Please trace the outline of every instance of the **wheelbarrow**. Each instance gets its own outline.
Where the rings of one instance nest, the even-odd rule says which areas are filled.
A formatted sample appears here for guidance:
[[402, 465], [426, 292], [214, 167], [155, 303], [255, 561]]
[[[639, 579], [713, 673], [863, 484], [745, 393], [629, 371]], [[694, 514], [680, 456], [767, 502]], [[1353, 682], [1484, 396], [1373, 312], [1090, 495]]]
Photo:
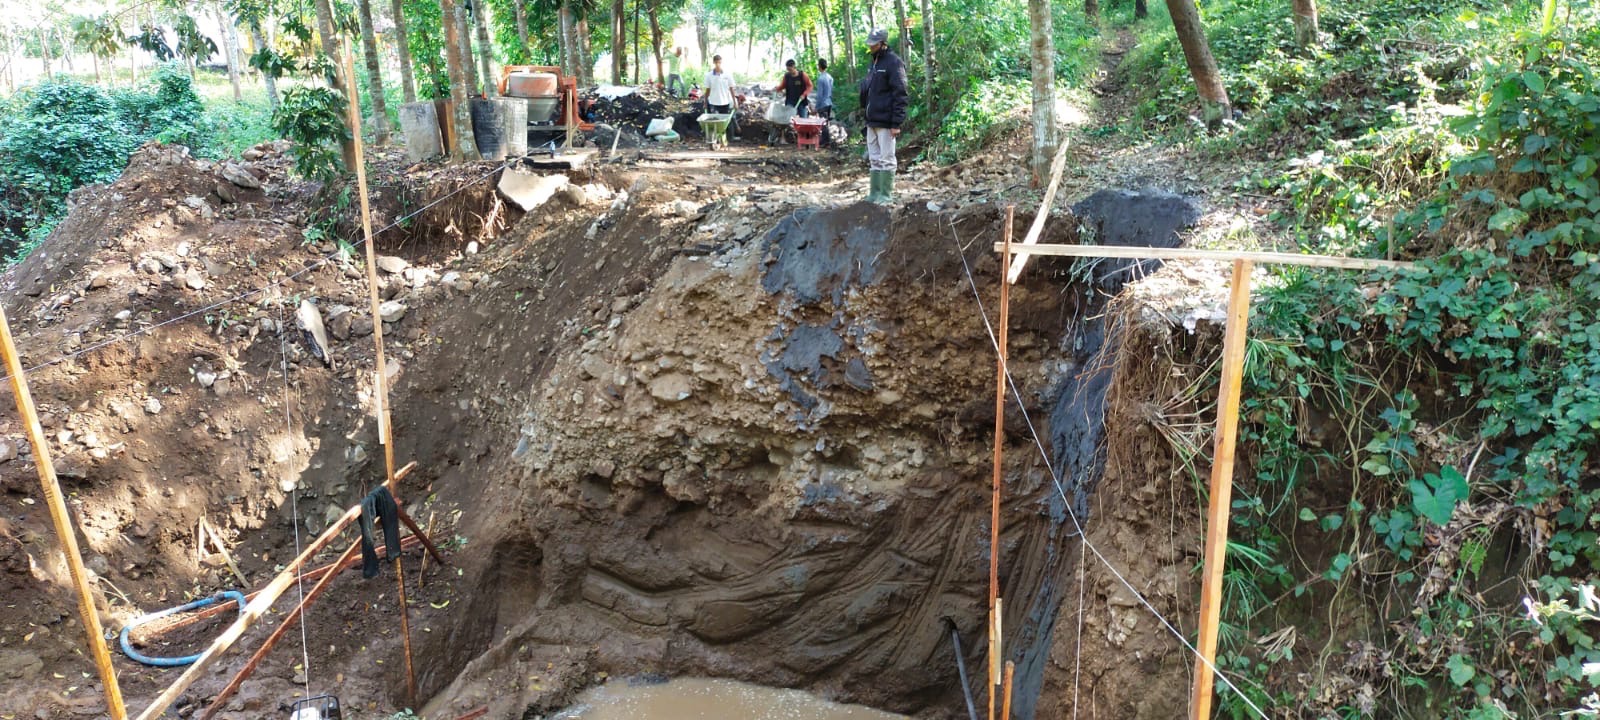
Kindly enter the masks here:
[[727, 142], [727, 133], [733, 114], [704, 113], [696, 118], [707, 140], [709, 147], [714, 148], [726, 146]]
[[823, 118], [807, 118], [795, 117], [790, 119], [790, 124], [796, 134], [796, 147], [810, 147], [816, 149], [820, 148], [821, 133], [825, 130], [828, 121]]

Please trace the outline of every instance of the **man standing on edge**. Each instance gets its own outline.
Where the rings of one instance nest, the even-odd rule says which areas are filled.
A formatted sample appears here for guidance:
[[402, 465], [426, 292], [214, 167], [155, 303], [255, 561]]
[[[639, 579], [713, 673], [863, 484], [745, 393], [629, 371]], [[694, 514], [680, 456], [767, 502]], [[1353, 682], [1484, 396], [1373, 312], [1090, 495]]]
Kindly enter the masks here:
[[[824, 120], [831, 121], [833, 117], [833, 99], [834, 79], [827, 70], [828, 64], [827, 60], [819, 58], [817, 62], [818, 73], [814, 81], [813, 103], [816, 115]], [[832, 145], [830, 135], [825, 125], [821, 138], [821, 145], [826, 146]]]
[[860, 90], [860, 104], [865, 114], [867, 148], [871, 174], [871, 188], [867, 200], [879, 204], [892, 204], [894, 178], [896, 167], [896, 141], [906, 116], [909, 99], [905, 69], [902, 60], [888, 48], [888, 31], [876, 28], [867, 36], [868, 50], [873, 59]]
[[665, 90], [675, 98], [685, 92], [683, 80], [680, 73], [683, 53], [683, 47], [677, 47], [673, 53], [667, 56], [666, 61], [668, 73]]

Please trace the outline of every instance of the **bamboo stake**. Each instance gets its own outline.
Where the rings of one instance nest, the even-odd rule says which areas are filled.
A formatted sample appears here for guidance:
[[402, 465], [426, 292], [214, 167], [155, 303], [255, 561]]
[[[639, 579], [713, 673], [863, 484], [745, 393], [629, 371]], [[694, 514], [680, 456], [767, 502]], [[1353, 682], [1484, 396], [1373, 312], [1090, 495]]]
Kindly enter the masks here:
[[353, 59], [347, 44], [343, 48], [343, 60], [347, 90], [347, 120], [352, 134], [356, 163], [355, 171], [362, 217], [370, 309], [374, 332], [376, 375], [375, 379], [379, 440], [384, 449], [386, 478], [392, 480], [395, 475], [395, 463], [390, 418], [380, 301], [377, 286], [376, 256], [372, 228], [364, 158], [364, 149], [354, 79]]
[[[1195, 248], [1168, 248], [1090, 245], [1041, 244], [1013, 250], [1019, 260], [1026, 255], [1139, 259], [1232, 261], [1243, 260], [1267, 264], [1283, 264], [1355, 270], [1393, 269], [1400, 270], [1415, 268], [1414, 262], [1328, 256], [1294, 253], [1199, 249]], [[1002, 243], [995, 243], [995, 252], [1002, 252]]]
[[[419, 591], [425, 586], [425, 577], [427, 565], [428, 555], [425, 554], [422, 558], [417, 580]], [[430, 512], [427, 528], [427, 532], [430, 536], [435, 528], [436, 513]]]
[[247, 586], [248, 582], [225, 545], [219, 533], [201, 516], [201, 527], [210, 538], [213, 545], [220, 553], [229, 569], [242, 588]]
[[10, 377], [18, 411], [30, 443], [45, 499], [68, 566], [70, 576], [76, 593], [80, 617], [113, 720], [126, 720], [127, 716], [116, 675], [107, 649], [72, 522], [64, 501], [46, 440], [3, 307], [0, 307], [0, 348]]
[[1246, 348], [1252, 263], [1248, 260], [1235, 260], [1225, 330], [1214, 456], [1210, 481], [1203, 585], [1201, 597], [1199, 638], [1190, 719], [1210, 720], [1219, 617], [1222, 600], [1223, 580], [1243, 369]]
[[1014, 670], [1015, 666], [1014, 662], [1008, 660], [1005, 664], [1004, 675], [1004, 698], [1003, 705], [1002, 720], [1010, 720], [1012, 703]]
[[[266, 614], [281, 595], [295, 582], [299, 568], [337, 538], [338, 534], [361, 514], [362, 508], [359, 502], [350, 508], [281, 571], [242, 611], [239, 617], [217, 637], [193, 664], [170, 686], [159, 695], [145, 711], [138, 716], [138, 720], [153, 720], [161, 716], [177, 699], [191, 685], [214, 664], [219, 656], [237, 642], [251, 625]], [[392, 490], [398, 476], [384, 484]]]
[[991, 533], [989, 575], [989, 602], [991, 635], [989, 647], [988, 718], [993, 720], [995, 709], [995, 689], [999, 681], [999, 660], [1002, 656], [999, 618], [1000, 606], [998, 579], [1001, 489], [1003, 470], [1004, 410], [1006, 404], [1008, 328], [1009, 320], [1009, 283], [1007, 279], [1012, 255], [1010, 251], [1014, 219], [1014, 205], [1007, 205], [1002, 228], [1002, 246], [1005, 250], [1001, 257], [1001, 269], [999, 321], [997, 332], [997, 381], [996, 385], [991, 512]]
[[[292, 610], [216, 697], [211, 702], [201, 716], [201, 720], [209, 720], [217, 714], [287, 632], [296, 620], [301, 617], [310, 604], [318, 598], [338, 574], [337, 569], [324, 575]], [[340, 569], [355, 562], [355, 554], [362, 544], [358, 541], [341, 554], [333, 566]]]
[[437, 547], [431, 540], [431, 526], [428, 532], [424, 532], [396, 499], [396, 508], [399, 519], [423, 545], [429, 555], [432, 555], [437, 563], [442, 566], [448, 564]]
[[[1063, 139], [1052, 164], [1050, 179], [1041, 200], [1040, 205], [1027, 234], [1023, 240], [1022, 245], [1031, 246], [1037, 243], [1042, 233], [1045, 223], [1048, 219], [1060, 184], [1069, 144]], [[1018, 252], [1015, 262], [1006, 275], [1006, 282], [1013, 285], [1019, 279], [1029, 256], [1027, 251]]]
[[398, 587], [402, 634], [407, 677], [408, 701], [414, 707], [417, 701], [417, 687], [413, 663], [413, 659], [409, 629], [409, 614], [405, 583], [405, 579], [401, 556], [396, 556], [393, 561]]

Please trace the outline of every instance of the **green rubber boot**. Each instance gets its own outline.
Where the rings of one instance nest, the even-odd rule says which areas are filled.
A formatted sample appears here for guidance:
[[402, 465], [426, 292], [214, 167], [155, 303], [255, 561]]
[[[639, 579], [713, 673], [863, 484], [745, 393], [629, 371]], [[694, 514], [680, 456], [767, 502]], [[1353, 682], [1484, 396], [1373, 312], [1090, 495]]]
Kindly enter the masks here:
[[866, 198], [867, 202], [876, 204], [880, 202], [882, 183], [882, 171], [872, 170], [869, 174], [870, 181], [869, 192]]
[[889, 205], [893, 205], [893, 191], [895, 175], [895, 171], [882, 171], [883, 178], [881, 182], [880, 199], [880, 204]]

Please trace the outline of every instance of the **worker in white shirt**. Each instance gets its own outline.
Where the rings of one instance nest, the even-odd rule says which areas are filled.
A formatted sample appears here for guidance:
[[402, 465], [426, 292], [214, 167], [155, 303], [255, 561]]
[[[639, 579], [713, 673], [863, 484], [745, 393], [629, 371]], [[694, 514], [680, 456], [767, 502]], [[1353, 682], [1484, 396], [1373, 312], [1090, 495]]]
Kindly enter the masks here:
[[734, 138], [739, 138], [736, 126], [736, 99], [734, 93], [734, 82], [731, 75], [723, 70], [721, 55], [716, 55], [712, 57], [713, 67], [705, 80], [707, 109], [710, 113], [734, 115], [734, 119], [730, 123], [729, 130]]

